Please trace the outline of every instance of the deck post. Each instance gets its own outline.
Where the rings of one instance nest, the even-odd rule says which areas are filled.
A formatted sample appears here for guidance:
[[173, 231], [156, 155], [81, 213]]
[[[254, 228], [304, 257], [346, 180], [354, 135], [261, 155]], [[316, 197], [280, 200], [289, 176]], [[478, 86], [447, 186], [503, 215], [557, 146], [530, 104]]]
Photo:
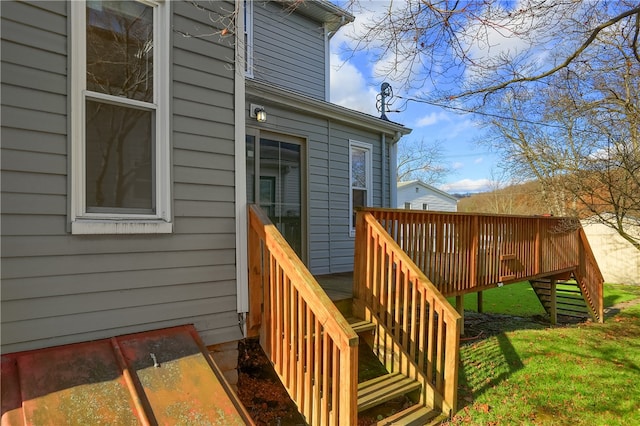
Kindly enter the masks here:
[[251, 220], [253, 216], [253, 211], [249, 211], [248, 240], [249, 240], [248, 249], [248, 258], [249, 274], [248, 278], [249, 284], [249, 310], [247, 320], [247, 337], [255, 337], [260, 335], [260, 329], [262, 325], [263, 289], [263, 273], [264, 275], [262, 260], [262, 244], [256, 230], [252, 226]]
[[550, 307], [549, 311], [550, 317], [550, 322], [553, 326], [557, 324], [557, 303], [556, 286], [557, 280], [554, 278], [550, 280]]
[[456, 309], [458, 313], [459, 313], [461, 317], [460, 326], [460, 335], [464, 335], [465, 331], [464, 330], [464, 294], [461, 294], [456, 296]]
[[484, 292], [480, 291], [478, 292], [477, 293], [477, 309], [478, 313], [483, 313], [483, 293]]

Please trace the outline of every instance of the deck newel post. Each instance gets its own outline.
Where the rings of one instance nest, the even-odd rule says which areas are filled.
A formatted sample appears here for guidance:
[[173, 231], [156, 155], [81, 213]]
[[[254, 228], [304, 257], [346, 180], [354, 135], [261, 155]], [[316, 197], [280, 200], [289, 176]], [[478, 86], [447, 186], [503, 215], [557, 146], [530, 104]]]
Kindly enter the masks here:
[[[248, 229], [249, 239], [248, 243], [249, 289], [249, 309], [247, 321], [247, 337], [257, 337], [260, 333], [260, 328], [262, 324], [262, 265], [260, 249], [261, 243], [257, 233], [250, 223]], [[249, 206], [249, 222], [250, 222], [254, 214]]]
[[535, 252], [534, 261], [535, 275], [538, 275], [541, 271], [541, 247], [542, 243], [541, 232], [541, 219], [537, 217], [536, 221]]
[[557, 324], [557, 306], [556, 285], [557, 281], [554, 277], [550, 282], [550, 307], [549, 311], [550, 317], [550, 322], [553, 326]]
[[469, 277], [471, 286], [478, 286], [479, 250], [479, 216], [474, 216], [472, 223], [470, 251], [470, 273]]
[[484, 292], [480, 291], [478, 292], [477, 293], [477, 309], [478, 313], [483, 313], [483, 293]]
[[456, 309], [460, 315], [461, 316], [460, 327], [460, 335], [464, 335], [465, 331], [464, 330], [464, 294], [461, 294], [456, 296]]
[[367, 271], [367, 262], [368, 256], [367, 249], [367, 234], [365, 222], [365, 212], [360, 209], [356, 209], [355, 238], [354, 262], [352, 290], [353, 294], [353, 302], [352, 310], [354, 314], [364, 318], [364, 309], [362, 308], [365, 296], [363, 287], [368, 287], [365, 283]]

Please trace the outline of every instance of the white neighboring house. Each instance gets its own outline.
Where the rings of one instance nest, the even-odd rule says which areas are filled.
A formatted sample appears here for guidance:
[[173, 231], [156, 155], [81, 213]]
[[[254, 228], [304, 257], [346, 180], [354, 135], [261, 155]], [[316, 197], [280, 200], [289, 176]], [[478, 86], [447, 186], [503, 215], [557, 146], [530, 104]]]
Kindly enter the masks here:
[[587, 219], [582, 221], [582, 225], [597, 262], [604, 277], [605, 282], [612, 283], [636, 285], [640, 285], [640, 252], [614, 230], [606, 225], [600, 223], [596, 223], [593, 219]]
[[403, 182], [398, 182], [397, 187], [397, 208], [405, 209], [418, 210], [445, 211], [456, 212], [458, 199], [451, 195], [432, 186], [417, 180]]

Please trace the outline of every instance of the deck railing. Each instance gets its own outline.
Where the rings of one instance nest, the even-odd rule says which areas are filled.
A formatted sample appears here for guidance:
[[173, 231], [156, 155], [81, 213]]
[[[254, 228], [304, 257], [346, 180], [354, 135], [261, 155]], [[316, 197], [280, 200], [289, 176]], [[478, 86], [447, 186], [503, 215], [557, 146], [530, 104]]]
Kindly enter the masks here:
[[[374, 323], [377, 327], [373, 349], [390, 372], [399, 372], [420, 382], [422, 386], [421, 403], [441, 410], [448, 415], [456, 411], [460, 323], [462, 318], [424, 274], [370, 213], [361, 211], [357, 215], [355, 267], [354, 272], [354, 307], [356, 315]], [[408, 244], [413, 239], [407, 238], [403, 243]]]
[[273, 364], [274, 368], [291, 397], [308, 423], [314, 425], [357, 425], [357, 363], [358, 337], [338, 310], [265, 214], [253, 204], [249, 209], [249, 261], [250, 313], [248, 327], [250, 335], [260, 335], [261, 346]]
[[601, 275], [590, 249], [579, 222], [569, 218], [553, 217], [531, 217], [383, 209], [371, 209], [367, 209], [441, 292], [446, 296], [458, 295], [475, 292], [494, 287], [500, 283], [509, 283], [573, 272], [582, 283], [581, 287], [588, 303], [590, 299], [594, 315], [601, 320], [602, 282], [598, 280]]
[[580, 248], [581, 258], [580, 266], [575, 271], [576, 280], [584, 295], [588, 307], [593, 315], [601, 322], [604, 320], [603, 289], [604, 278], [599, 268], [589, 244], [584, 230], [581, 227], [578, 232], [581, 242]]

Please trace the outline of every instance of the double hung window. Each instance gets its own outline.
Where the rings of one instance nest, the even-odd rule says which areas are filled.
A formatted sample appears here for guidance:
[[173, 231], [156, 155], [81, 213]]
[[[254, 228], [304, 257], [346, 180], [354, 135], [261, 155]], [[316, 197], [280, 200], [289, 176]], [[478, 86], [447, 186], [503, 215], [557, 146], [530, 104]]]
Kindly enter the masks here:
[[349, 149], [350, 154], [349, 159], [350, 191], [349, 195], [350, 221], [350, 235], [355, 237], [355, 230], [356, 208], [370, 206], [372, 205], [372, 145], [365, 143], [350, 140]]
[[168, 85], [168, 4], [154, 1], [89, 1], [72, 3], [72, 194], [72, 233], [158, 233], [171, 232], [170, 209]]

